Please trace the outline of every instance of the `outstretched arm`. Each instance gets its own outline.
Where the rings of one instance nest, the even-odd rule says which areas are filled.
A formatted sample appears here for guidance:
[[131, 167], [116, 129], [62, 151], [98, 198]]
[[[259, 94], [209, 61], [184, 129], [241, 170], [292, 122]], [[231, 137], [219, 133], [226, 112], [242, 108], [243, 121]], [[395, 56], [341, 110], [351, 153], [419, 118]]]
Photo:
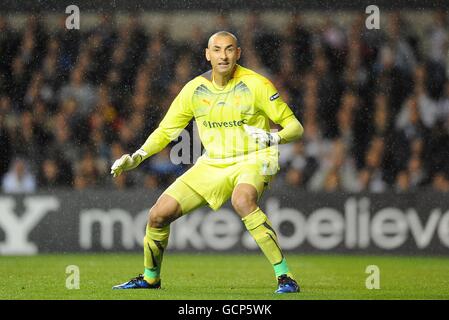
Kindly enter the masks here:
[[193, 114], [190, 107], [190, 98], [185, 86], [183, 89], [172, 103], [167, 113], [156, 130], [150, 135], [142, 146], [135, 152], [132, 155], [126, 154], [119, 159], [115, 161], [111, 168], [111, 174], [115, 177], [119, 175], [124, 171], [130, 170], [135, 168], [142, 162], [149, 157], [163, 150], [172, 140], [176, 139], [192, 118]]

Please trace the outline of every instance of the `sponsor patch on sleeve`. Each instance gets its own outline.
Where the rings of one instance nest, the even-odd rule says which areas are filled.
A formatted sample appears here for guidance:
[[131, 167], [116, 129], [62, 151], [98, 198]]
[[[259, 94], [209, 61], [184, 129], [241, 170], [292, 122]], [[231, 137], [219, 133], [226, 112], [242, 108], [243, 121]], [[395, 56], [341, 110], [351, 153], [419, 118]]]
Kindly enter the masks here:
[[277, 91], [275, 94], [270, 97], [270, 101], [273, 101], [279, 97], [279, 93]]

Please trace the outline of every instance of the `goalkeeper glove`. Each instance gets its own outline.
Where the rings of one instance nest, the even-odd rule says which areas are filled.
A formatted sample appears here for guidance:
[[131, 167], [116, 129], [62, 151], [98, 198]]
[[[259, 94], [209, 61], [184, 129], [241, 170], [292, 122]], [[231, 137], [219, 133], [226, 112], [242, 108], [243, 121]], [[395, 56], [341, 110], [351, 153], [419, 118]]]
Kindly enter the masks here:
[[243, 126], [246, 133], [250, 136], [258, 143], [260, 147], [264, 148], [279, 144], [281, 140], [281, 138], [278, 133], [274, 133], [268, 132], [264, 130], [253, 126], [249, 126], [245, 124], [244, 126]]
[[146, 157], [148, 154], [144, 150], [140, 149], [139, 149], [131, 155], [127, 154], [124, 155], [119, 159], [114, 162], [111, 168], [111, 174], [115, 177], [119, 176], [122, 172], [136, 168]]

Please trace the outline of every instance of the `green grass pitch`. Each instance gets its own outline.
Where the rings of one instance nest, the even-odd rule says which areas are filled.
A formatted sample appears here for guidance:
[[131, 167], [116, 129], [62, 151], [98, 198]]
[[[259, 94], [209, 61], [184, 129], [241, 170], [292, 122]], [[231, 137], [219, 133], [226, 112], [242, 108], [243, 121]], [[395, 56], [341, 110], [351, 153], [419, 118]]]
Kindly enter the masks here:
[[[178, 254], [167, 252], [165, 256], [162, 274], [162, 290], [111, 290], [112, 286], [126, 281], [142, 272], [143, 257], [139, 254], [97, 254], [43, 255], [28, 257], [0, 257], [0, 299], [125, 299], [204, 300], [231, 300], [308, 299], [449, 299], [449, 257], [423, 257], [315, 255], [301, 255], [287, 254], [287, 262], [299, 281], [302, 292], [298, 294], [278, 295], [273, 293], [276, 287], [273, 271], [263, 255]], [[365, 286], [365, 280], [370, 275], [365, 272], [367, 265], [377, 265], [380, 270], [380, 289], [368, 290]], [[80, 271], [80, 289], [66, 289], [66, 269], [67, 265], [77, 265]]]

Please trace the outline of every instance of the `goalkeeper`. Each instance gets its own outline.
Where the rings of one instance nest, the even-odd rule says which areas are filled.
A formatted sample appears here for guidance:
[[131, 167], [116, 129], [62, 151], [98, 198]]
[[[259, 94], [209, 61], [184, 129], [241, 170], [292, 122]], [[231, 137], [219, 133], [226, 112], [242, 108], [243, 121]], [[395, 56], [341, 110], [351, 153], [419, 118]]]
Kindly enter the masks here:
[[[205, 152], [194, 165], [165, 190], [150, 210], [144, 240], [144, 274], [112, 288], [119, 289], [160, 288], [161, 284], [160, 274], [164, 251], [168, 243], [171, 222], [201, 206], [208, 205], [215, 211], [230, 198], [234, 208], [242, 220], [245, 226], [273, 267], [278, 284], [277, 293], [299, 292], [299, 287], [288, 267], [286, 260], [280, 248], [276, 233], [267, 217], [257, 204], [264, 190], [278, 170], [278, 144], [287, 143], [300, 138], [303, 132], [303, 127], [283, 100], [271, 82], [262, 76], [237, 64], [241, 54], [235, 35], [221, 30], [210, 37], [205, 53], [207, 60], [211, 63], [212, 69], [188, 82], [176, 97], [159, 126], [147, 139], [140, 149], [131, 155], [124, 155], [113, 163], [111, 173], [115, 177], [138, 166], [141, 162], [165, 148], [171, 140], [175, 139], [194, 117], [198, 126], [198, 130]], [[276, 133], [270, 132], [270, 120], [281, 126], [282, 130]]]

